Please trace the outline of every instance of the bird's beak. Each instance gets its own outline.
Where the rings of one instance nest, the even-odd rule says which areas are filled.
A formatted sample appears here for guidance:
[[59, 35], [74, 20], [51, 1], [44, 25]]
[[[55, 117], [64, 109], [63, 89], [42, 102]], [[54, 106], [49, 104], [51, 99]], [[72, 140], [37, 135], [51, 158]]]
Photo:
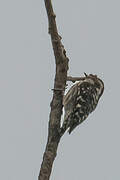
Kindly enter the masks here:
[[85, 77], [89, 76], [84, 72]]

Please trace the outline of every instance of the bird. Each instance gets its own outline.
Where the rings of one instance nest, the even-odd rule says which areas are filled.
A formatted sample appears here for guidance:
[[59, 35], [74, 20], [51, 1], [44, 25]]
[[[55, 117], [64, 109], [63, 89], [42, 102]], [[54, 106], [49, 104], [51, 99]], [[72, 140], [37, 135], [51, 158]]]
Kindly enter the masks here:
[[80, 124], [87, 118], [89, 114], [93, 112], [96, 108], [98, 104], [98, 102], [103, 93], [104, 89], [104, 84], [102, 80], [95, 75], [91, 74], [87, 75], [85, 72], [85, 77], [81, 78], [81, 80], [73, 85], [69, 90], [65, 96], [64, 95], [63, 101], [64, 111], [65, 109], [64, 120], [61, 129], [61, 134], [65, 134], [63, 133], [68, 129], [69, 134]]

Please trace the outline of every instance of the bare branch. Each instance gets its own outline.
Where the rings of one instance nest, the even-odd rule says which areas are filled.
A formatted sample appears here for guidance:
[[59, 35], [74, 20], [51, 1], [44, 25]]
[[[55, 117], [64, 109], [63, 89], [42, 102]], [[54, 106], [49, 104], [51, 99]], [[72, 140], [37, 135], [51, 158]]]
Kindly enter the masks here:
[[57, 153], [57, 150], [60, 139], [61, 138], [59, 133], [60, 131], [60, 124], [62, 112], [63, 104], [63, 98], [66, 85], [67, 76], [68, 64], [68, 59], [66, 55], [66, 51], [65, 51], [64, 47], [61, 42], [61, 38], [58, 33], [57, 27], [55, 19], [56, 17], [53, 10], [51, 0], [44, 0], [47, 13], [48, 17], [49, 31], [50, 36], [51, 34], [51, 38], [54, 54], [55, 56], [56, 70], [53, 93], [53, 98], [51, 104], [51, 110], [49, 119], [48, 138], [46, 147], [43, 158], [43, 162], [42, 162], [40, 171], [39, 175], [38, 180], [49, 180], [52, 168], [53, 163]]
[[86, 78], [84, 77], [74, 77], [68, 76], [67, 79], [67, 81], [70, 81], [74, 83], [77, 81], [84, 80]]

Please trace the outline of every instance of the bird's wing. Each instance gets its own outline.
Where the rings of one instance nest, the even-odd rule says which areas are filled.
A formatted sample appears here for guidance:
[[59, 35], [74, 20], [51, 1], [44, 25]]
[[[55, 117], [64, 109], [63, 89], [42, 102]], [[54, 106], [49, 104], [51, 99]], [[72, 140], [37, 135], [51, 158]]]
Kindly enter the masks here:
[[65, 115], [64, 120], [66, 120], [68, 118], [72, 111], [75, 105], [76, 97], [77, 97], [78, 87], [78, 83], [74, 85], [73, 85], [64, 97], [63, 99], [63, 103], [65, 111]]

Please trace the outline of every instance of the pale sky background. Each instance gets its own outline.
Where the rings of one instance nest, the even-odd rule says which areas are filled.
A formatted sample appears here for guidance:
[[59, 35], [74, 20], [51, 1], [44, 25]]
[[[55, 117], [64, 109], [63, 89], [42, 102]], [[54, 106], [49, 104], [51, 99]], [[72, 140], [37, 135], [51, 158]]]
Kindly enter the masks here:
[[[57, 17], [57, 21], [59, 32], [62, 37], [70, 62], [69, 75], [76, 76], [82, 76], [83, 72], [96, 74], [105, 81], [105, 90], [103, 95], [95, 112], [80, 126], [74, 130], [70, 136], [66, 133], [60, 142], [57, 155], [51, 177], [51, 180], [120, 180], [120, 94], [120, 81], [119, 83], [120, 74], [120, 1], [116, 0], [54, 0], [53, 3]], [[43, 0], [1, 0], [0, 3], [0, 180], [37, 180], [44, 150], [46, 145], [48, 124], [48, 120], [50, 109], [49, 105], [52, 97], [52, 92], [55, 68], [54, 58], [50, 38], [48, 34], [48, 28], [46, 12]]]

